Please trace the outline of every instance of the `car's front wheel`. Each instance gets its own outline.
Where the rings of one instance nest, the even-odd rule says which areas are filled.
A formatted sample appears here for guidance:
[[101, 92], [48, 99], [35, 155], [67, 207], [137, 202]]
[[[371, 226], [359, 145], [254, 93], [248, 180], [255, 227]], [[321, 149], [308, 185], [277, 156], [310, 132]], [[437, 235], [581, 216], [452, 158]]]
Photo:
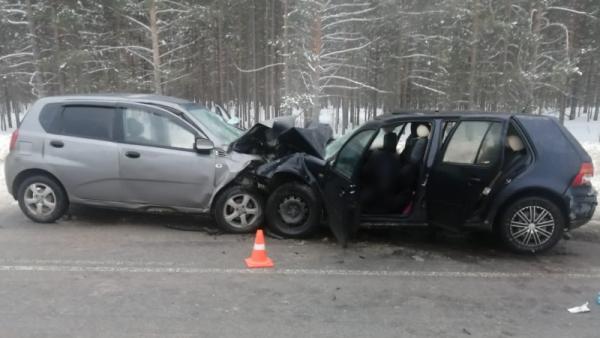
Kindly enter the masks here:
[[17, 194], [19, 205], [24, 214], [33, 221], [40, 223], [50, 223], [55, 221], [64, 215], [68, 209], [68, 199], [66, 194], [60, 185], [52, 178], [40, 175], [27, 178], [20, 184]]
[[225, 231], [233, 233], [246, 233], [254, 231], [260, 226], [264, 219], [263, 202], [261, 195], [254, 190], [250, 188], [239, 186], [230, 186], [220, 193], [215, 202], [213, 212], [213, 216], [218, 226]]
[[539, 197], [528, 197], [516, 201], [506, 208], [502, 216], [498, 225], [499, 234], [504, 243], [512, 250], [518, 253], [527, 253], [542, 252], [555, 246], [560, 239], [565, 225], [565, 219], [559, 207], [554, 203], [547, 199]]
[[294, 182], [284, 184], [276, 188], [271, 194], [267, 202], [267, 222], [271, 229], [280, 234], [286, 237], [299, 238], [305, 237], [313, 233], [318, 227], [321, 215], [321, 205], [320, 200], [313, 190], [306, 185]]

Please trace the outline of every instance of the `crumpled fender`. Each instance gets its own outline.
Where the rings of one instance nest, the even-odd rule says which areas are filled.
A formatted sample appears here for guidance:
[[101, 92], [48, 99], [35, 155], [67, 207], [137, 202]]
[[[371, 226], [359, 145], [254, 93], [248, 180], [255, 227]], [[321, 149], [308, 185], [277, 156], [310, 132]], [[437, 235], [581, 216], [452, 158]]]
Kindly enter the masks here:
[[289, 179], [291, 175], [310, 186], [322, 196], [322, 192], [320, 187], [319, 180], [322, 176], [326, 165], [325, 161], [317, 157], [302, 153], [297, 153], [280, 158], [277, 160], [260, 165], [256, 168], [255, 173], [258, 180], [268, 188], [274, 184], [279, 183], [283, 180]]
[[211, 196], [209, 205], [212, 207], [214, 200], [218, 193], [220, 193], [224, 187], [235, 181], [241, 184], [246, 184], [250, 185], [255, 183], [249, 180], [244, 183], [244, 179], [250, 176], [255, 166], [263, 161], [257, 156], [232, 152], [229, 153], [227, 158], [217, 158], [215, 165], [214, 187], [212, 196]]

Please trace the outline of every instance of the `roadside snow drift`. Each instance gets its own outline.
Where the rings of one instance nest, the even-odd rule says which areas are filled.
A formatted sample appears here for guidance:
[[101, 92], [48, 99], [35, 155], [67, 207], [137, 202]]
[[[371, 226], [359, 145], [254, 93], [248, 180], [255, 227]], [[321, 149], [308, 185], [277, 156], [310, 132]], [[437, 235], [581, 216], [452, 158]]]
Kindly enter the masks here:
[[0, 131], [0, 209], [15, 201], [13, 199], [9, 194], [7, 190], [4, 178], [4, 160], [9, 151], [9, 147], [10, 139], [12, 131]]

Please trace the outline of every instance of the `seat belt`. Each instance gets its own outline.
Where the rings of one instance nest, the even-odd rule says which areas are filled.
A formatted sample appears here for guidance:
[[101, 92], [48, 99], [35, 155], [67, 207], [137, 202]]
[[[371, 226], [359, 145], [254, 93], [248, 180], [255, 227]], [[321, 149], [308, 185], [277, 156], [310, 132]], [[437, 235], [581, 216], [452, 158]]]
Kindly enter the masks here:
[[487, 196], [491, 193], [492, 189], [497, 181], [502, 176], [503, 172], [501, 169], [498, 173], [492, 180], [488, 185], [488, 186], [483, 189], [481, 194], [483, 195], [481, 196]]

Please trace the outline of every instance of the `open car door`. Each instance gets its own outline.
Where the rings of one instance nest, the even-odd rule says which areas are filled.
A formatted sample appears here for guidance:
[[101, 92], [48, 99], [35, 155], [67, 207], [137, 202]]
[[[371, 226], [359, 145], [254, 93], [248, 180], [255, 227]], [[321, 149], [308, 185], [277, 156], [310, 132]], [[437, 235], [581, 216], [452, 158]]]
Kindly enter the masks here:
[[466, 220], [472, 217], [486, 193], [486, 190], [501, 173], [501, 169], [506, 129], [506, 121], [500, 120], [484, 120], [462, 119], [456, 126], [440, 150], [429, 175], [426, 194], [428, 219], [430, 224], [450, 228], [460, 228]]
[[327, 209], [329, 226], [337, 240], [342, 246], [346, 247], [349, 237], [358, 229], [360, 216], [360, 188], [358, 185], [358, 181], [360, 166], [366, 150], [377, 133], [376, 129], [361, 130], [351, 137], [341, 148], [333, 160], [329, 165], [329, 169], [323, 181], [323, 191], [326, 200], [325, 203]]

